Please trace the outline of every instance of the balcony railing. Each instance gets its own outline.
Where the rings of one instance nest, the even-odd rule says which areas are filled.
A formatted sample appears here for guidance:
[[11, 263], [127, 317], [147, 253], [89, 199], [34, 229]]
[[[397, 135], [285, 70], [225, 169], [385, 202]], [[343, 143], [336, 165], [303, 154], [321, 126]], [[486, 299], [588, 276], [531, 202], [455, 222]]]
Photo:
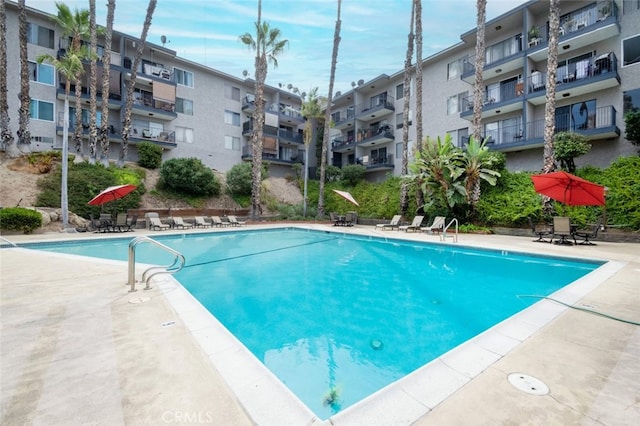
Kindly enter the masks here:
[[[556, 78], [557, 87], [578, 81], [586, 82], [590, 79], [599, 79], [608, 74], [617, 75], [617, 58], [613, 52], [608, 53], [596, 56], [576, 62], [559, 66], [557, 71]], [[545, 72], [534, 71], [527, 79], [528, 94], [538, 91], [542, 91], [546, 89], [547, 73]]]
[[388, 167], [394, 167], [394, 156], [391, 154], [384, 156], [371, 156], [367, 155], [360, 157], [356, 159], [356, 164], [364, 165], [368, 169]]
[[[268, 152], [263, 152], [262, 157], [265, 160], [275, 161], [294, 164], [297, 163], [304, 164], [304, 150], [293, 150], [280, 148], [280, 152], [276, 153]], [[253, 153], [251, 145], [244, 145], [242, 148], [242, 159], [249, 159], [253, 158]]]
[[371, 113], [377, 111], [381, 109], [387, 109], [393, 111], [395, 110], [394, 104], [395, 100], [392, 96], [386, 95], [381, 95], [364, 103], [360, 104], [356, 106], [356, 116], [365, 113]]
[[351, 146], [355, 146], [356, 142], [353, 137], [337, 137], [332, 140], [332, 149], [336, 150], [337, 149], [345, 148]]
[[[516, 54], [523, 51], [522, 34], [517, 35], [490, 46], [485, 49], [485, 67], [489, 67], [493, 64], [501, 61]], [[463, 63], [463, 69], [462, 73], [466, 74], [475, 70], [475, 55], [470, 55]]]
[[[280, 129], [277, 128], [273, 126], [265, 125], [264, 124], [263, 131], [263, 135], [265, 135], [278, 136], [279, 132]], [[252, 120], [248, 120], [243, 123], [243, 135], [248, 135], [252, 133], [254, 128]]]
[[288, 131], [290, 130], [279, 129], [278, 131], [278, 135], [281, 140], [284, 140], [296, 143], [304, 143], [302, 134], [298, 132]]
[[[498, 86], [485, 86], [485, 93], [482, 100], [482, 105], [485, 106], [522, 98], [524, 94], [524, 83], [521, 81], [511, 81], [503, 83]], [[474, 94], [462, 99], [463, 104], [462, 107], [462, 111], [472, 110], [474, 106], [474, 101], [475, 97]]]
[[[585, 116], [572, 114], [560, 115], [556, 116], [555, 129], [555, 133], [568, 131], [587, 135], [598, 132], [598, 130], [607, 129], [615, 127], [616, 119], [616, 109], [612, 106], [602, 106], [590, 111], [585, 111]], [[527, 139], [544, 138], [544, 119], [527, 122]]]

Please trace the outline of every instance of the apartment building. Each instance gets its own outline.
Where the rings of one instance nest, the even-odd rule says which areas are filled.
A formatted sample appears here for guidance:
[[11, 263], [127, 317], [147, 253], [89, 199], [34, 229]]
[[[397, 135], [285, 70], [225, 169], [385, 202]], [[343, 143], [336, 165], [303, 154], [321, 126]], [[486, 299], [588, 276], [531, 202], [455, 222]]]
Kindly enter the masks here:
[[[624, 139], [624, 113], [630, 108], [640, 108], [640, 1], [561, 1], [559, 62], [556, 80], [556, 132], [571, 131], [585, 135], [592, 146], [590, 153], [575, 160], [578, 166], [589, 164], [604, 167], [620, 156], [635, 155], [637, 148]], [[542, 169], [548, 35], [549, 2], [532, 0], [486, 23], [482, 131], [490, 149], [506, 153], [508, 169], [534, 171]], [[332, 160], [334, 165], [361, 164], [366, 165], [368, 178], [379, 181], [388, 173], [400, 174], [402, 148], [403, 70], [391, 76], [381, 75], [370, 81], [353, 82], [351, 91], [337, 94], [333, 114]], [[461, 35], [461, 42], [425, 59], [423, 63], [423, 134], [432, 137], [451, 135], [457, 146], [464, 146], [472, 132], [476, 29]], [[415, 125], [409, 128], [410, 153], [415, 137]], [[414, 118], [415, 103], [412, 98], [409, 121]], [[415, 93], [415, 79], [411, 80], [411, 93]]]
[[[163, 159], [193, 157], [201, 159], [205, 165], [222, 172], [243, 161], [251, 161], [250, 139], [255, 105], [253, 92], [255, 82], [246, 75], [235, 77], [179, 57], [174, 51], [147, 41], [136, 76], [127, 161], [137, 161], [137, 145], [146, 140], [163, 148]], [[36, 58], [42, 53], [61, 58], [70, 42], [52, 22], [50, 15], [29, 7], [27, 12], [31, 107], [30, 128], [33, 152], [62, 148], [65, 79], [48, 63], [37, 64]], [[266, 86], [266, 109], [263, 158], [273, 176], [291, 175], [293, 164], [302, 164], [304, 157], [302, 130], [304, 121], [300, 113], [301, 97], [285, 89]], [[132, 64], [140, 39], [115, 31], [112, 40], [109, 93], [109, 116], [104, 118], [99, 111], [97, 120], [108, 120], [110, 145], [109, 158], [114, 161], [120, 156], [122, 145], [122, 127], [127, 86], [132, 78]], [[20, 82], [18, 8], [16, 2], [6, 2], [8, 63], [7, 81], [11, 128], [15, 135], [18, 124], [18, 97]], [[89, 96], [88, 92], [89, 66], [87, 62], [82, 82], [83, 123], [85, 155], [88, 151]], [[70, 98], [70, 135], [75, 127], [75, 89], [73, 83]], [[98, 111], [102, 105], [102, 65], [98, 61]], [[98, 56], [103, 56], [104, 38], [99, 37]], [[316, 162], [313, 156], [308, 163], [314, 168]], [[70, 142], [70, 152], [74, 153], [74, 145]]]

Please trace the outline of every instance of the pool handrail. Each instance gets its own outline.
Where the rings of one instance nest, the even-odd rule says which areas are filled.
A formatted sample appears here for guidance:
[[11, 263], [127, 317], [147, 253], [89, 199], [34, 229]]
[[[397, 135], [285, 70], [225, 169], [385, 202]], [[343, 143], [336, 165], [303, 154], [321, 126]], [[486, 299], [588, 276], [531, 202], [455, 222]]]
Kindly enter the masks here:
[[4, 237], [0, 236], [0, 240], [4, 241], [5, 242], [14, 247], [18, 247], [17, 244], [16, 244], [13, 242]]
[[[185, 261], [185, 257], [179, 252], [147, 236], [140, 236], [131, 240], [129, 244], [128, 269], [128, 281], [127, 285], [131, 286], [129, 292], [136, 292], [135, 286], [136, 282], [135, 275], [135, 249], [137, 245], [144, 242], [151, 243], [174, 255], [173, 263], [163, 266], [152, 266], [144, 271], [140, 280], [146, 284], [144, 290], [150, 290], [149, 280], [157, 274], [166, 273], [172, 274], [179, 271], [184, 267]], [[148, 273], [153, 270], [157, 270], [156, 271], [147, 276]], [[180, 259], [180, 265], [176, 265]]]
[[442, 234], [441, 232], [440, 237], [441, 241], [446, 241], [447, 236], [447, 231], [451, 226], [451, 225], [455, 223], [455, 234], [448, 236], [453, 239], [452, 240], [453, 242], [457, 242], [458, 238], [458, 222], [457, 218], [453, 218], [443, 229]]

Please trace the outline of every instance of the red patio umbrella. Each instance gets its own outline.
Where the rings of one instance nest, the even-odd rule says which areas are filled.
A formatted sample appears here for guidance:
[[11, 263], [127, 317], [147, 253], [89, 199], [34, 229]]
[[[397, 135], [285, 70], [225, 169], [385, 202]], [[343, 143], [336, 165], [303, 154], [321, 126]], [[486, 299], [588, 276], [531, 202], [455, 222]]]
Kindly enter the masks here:
[[536, 192], [568, 205], [605, 205], [605, 187], [563, 171], [531, 176]]
[[133, 185], [129, 184], [124, 184], [126, 185], [121, 185], [109, 187], [100, 192], [100, 193], [88, 202], [89, 205], [101, 205], [106, 203], [112, 201], [116, 200], [125, 196], [136, 189], [137, 187]]

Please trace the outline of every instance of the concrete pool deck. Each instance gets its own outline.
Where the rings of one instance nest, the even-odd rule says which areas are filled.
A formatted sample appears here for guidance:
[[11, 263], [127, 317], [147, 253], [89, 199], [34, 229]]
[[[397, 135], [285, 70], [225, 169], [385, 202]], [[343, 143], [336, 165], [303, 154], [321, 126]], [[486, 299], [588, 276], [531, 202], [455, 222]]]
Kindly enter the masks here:
[[[394, 418], [393, 424], [441, 425], [446, 424], [591, 424], [619, 425], [636, 424], [640, 414], [640, 326], [572, 309], [557, 311], [542, 327], [522, 337], [510, 347], [494, 347], [495, 358], [478, 368], [474, 360], [453, 357], [445, 358], [442, 364], [457, 371], [461, 387], [443, 390], [443, 399], [427, 395], [418, 379], [394, 393], [378, 393], [355, 410], [348, 409], [326, 421], [311, 417], [299, 423], [286, 413], [292, 407], [278, 398], [267, 407], [264, 400], [249, 401], [232, 390], [227, 372], [216, 370], [193, 329], [171, 300], [175, 290], [158, 284], [150, 291], [127, 292], [127, 266], [123, 263], [12, 248], [0, 250], [1, 424], [45, 424], [49, 425], [90, 424], [120, 425], [201, 423], [222, 425], [269, 424], [392, 424], [384, 419]], [[531, 237], [465, 234], [449, 244], [611, 261], [616, 267], [587, 281], [587, 292], [577, 296], [574, 305], [640, 323], [640, 244], [599, 242], [597, 246], [559, 246], [531, 242]], [[322, 225], [297, 225], [315, 229], [434, 242], [440, 242], [437, 236], [390, 231], [380, 232], [367, 225], [341, 229]], [[549, 387], [549, 394], [539, 396], [520, 391], [506, 380], [511, 372], [536, 377]], [[41, 234], [7, 236], [13, 243], [104, 237], [96, 234]], [[147, 235], [139, 229], [135, 233], [107, 235], [115, 237]], [[521, 325], [536, 324], [536, 318], [524, 319]], [[398, 398], [412, 400], [413, 404], [395, 403]], [[396, 409], [391, 417], [381, 413]]]

